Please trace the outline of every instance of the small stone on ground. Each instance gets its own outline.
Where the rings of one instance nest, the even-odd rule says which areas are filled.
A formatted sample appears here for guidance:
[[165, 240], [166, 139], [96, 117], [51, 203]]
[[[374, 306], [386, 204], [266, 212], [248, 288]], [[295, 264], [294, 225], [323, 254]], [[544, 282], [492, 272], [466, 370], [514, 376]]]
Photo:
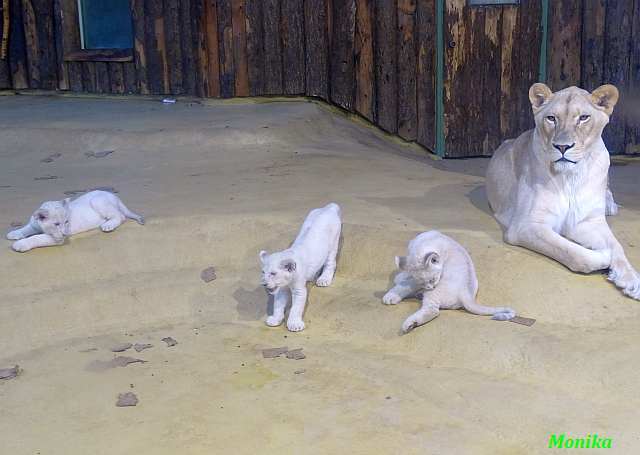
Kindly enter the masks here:
[[116, 405], [118, 407], [125, 407], [136, 406], [138, 403], [138, 399], [136, 395], [134, 393], [130, 392], [125, 392], [127, 393], [120, 394], [118, 395], [118, 399]]

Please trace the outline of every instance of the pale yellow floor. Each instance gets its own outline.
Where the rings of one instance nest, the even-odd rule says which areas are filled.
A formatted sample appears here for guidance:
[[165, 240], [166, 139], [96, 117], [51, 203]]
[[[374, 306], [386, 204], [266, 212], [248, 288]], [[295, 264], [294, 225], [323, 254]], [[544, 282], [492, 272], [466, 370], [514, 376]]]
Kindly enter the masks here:
[[[554, 453], [546, 448], [550, 433], [611, 436], [616, 454], [640, 453], [640, 303], [624, 297], [600, 275], [580, 276], [537, 254], [505, 245], [486, 205], [483, 185], [486, 160], [433, 161], [315, 104], [305, 102], [163, 106], [160, 102], [74, 99], [0, 96], [0, 227], [26, 219], [42, 200], [64, 198], [63, 192], [101, 186], [114, 186], [127, 204], [148, 218], [146, 227], [130, 222], [111, 234], [96, 232], [75, 236], [66, 246], [14, 254], [5, 240], [0, 251], [0, 368], [19, 364], [24, 374], [13, 380], [0, 382], [0, 453], [5, 454], [508, 454]], [[417, 232], [437, 228], [467, 246], [478, 268], [481, 303], [513, 307], [538, 322], [530, 328], [451, 310], [405, 337], [398, 334], [402, 320], [418, 306], [417, 300], [388, 308], [379, 301], [393, 274], [393, 258]], [[324, 289], [311, 287], [304, 333], [263, 326], [268, 300], [259, 285], [258, 250], [285, 248], [308, 210], [330, 201], [340, 202], [344, 213], [343, 244], [334, 286]], [[623, 162], [613, 168], [613, 189], [625, 208], [611, 222], [633, 263], [640, 266], [640, 203], [637, 179], [640, 164]], [[148, 361], [102, 372], [86, 370], [91, 361], [111, 359], [110, 345], [124, 341], [154, 343], [152, 350], [124, 353]], [[304, 348], [305, 360], [262, 359], [262, 347]], [[134, 408], [115, 408], [117, 394], [134, 391], [141, 402]], [[205, 285], [198, 276], [210, 264], [217, 268], [218, 280]], [[106, 158], [87, 158], [86, 151], [116, 150]], [[170, 335], [180, 343], [169, 349], [160, 339]], [[40, 160], [56, 152], [62, 155], [49, 164]]]

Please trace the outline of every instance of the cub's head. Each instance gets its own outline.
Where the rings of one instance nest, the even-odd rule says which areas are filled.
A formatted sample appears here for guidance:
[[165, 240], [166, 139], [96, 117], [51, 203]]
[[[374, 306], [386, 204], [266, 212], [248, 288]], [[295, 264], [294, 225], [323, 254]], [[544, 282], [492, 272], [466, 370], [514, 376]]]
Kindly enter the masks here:
[[56, 242], [63, 242], [65, 237], [70, 235], [69, 214], [69, 198], [62, 201], [55, 201], [45, 202], [33, 215], [33, 219], [43, 232], [53, 237]]
[[395, 257], [396, 265], [399, 269], [408, 273], [416, 280], [423, 285], [425, 289], [430, 290], [434, 289], [440, 280], [443, 269], [443, 262], [439, 254], [435, 252], [429, 252], [420, 257], [408, 256]]
[[536, 83], [529, 89], [529, 96], [535, 119], [537, 133], [542, 141], [544, 160], [548, 162], [552, 171], [559, 173], [576, 171], [576, 164], [588, 156], [591, 145], [600, 139], [603, 129], [608, 123], [619, 96], [617, 88], [612, 85], [602, 85], [591, 93], [576, 87], [570, 87], [554, 93], [545, 84]]
[[288, 286], [292, 282], [294, 273], [296, 270], [297, 265], [294, 259], [280, 253], [269, 254], [265, 251], [260, 251], [259, 256], [262, 266], [262, 274], [261, 283], [265, 288], [269, 294], [275, 294], [280, 288]]

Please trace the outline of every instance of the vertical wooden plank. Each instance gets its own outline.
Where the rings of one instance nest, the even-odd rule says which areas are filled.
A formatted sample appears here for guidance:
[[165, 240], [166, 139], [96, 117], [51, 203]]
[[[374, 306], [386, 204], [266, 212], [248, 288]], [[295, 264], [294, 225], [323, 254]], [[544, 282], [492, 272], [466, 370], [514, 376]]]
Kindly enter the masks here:
[[514, 131], [515, 127], [513, 119], [518, 117], [519, 113], [513, 100], [514, 90], [514, 78], [517, 76], [513, 74], [514, 66], [514, 44], [516, 39], [523, 39], [523, 36], [516, 36], [519, 24], [518, 7], [510, 6], [505, 6], [502, 12], [501, 43], [502, 43], [501, 56], [501, 71], [500, 80], [501, 84], [500, 99], [500, 128], [501, 140], [512, 135]]
[[96, 63], [92, 62], [82, 62], [82, 80], [83, 90], [89, 93], [97, 93], [97, 82], [96, 67]]
[[212, 97], [221, 97], [221, 91], [220, 81], [221, 75], [221, 65], [219, 53], [220, 47], [218, 29], [218, 9], [217, 0], [206, 0], [205, 7], [205, 21], [204, 25], [205, 29], [206, 45], [205, 49], [206, 53], [205, 61], [207, 62], [206, 69], [207, 73], [206, 77], [207, 83], [207, 96]]
[[356, 5], [355, 54], [355, 86], [356, 84], [354, 110], [359, 113], [370, 121], [375, 123], [375, 81], [373, 47], [374, 0], [357, 0]]
[[548, 80], [551, 87], [554, 91], [573, 85], [579, 85], [581, 78], [581, 67], [580, 62], [581, 50], [582, 0], [550, 1], [549, 20], [549, 34], [550, 38], [549, 51]]
[[125, 93], [124, 70], [124, 63], [118, 62], [108, 62], [108, 73], [110, 85], [110, 93], [115, 94], [121, 94]]
[[284, 94], [290, 95], [305, 94], [304, 41], [304, 0], [283, 0], [281, 6], [282, 16], [281, 30], [283, 49], [283, 82]]
[[626, 133], [625, 154], [640, 154], [640, 0], [635, 0], [632, 27], [631, 43], [630, 62], [630, 85], [627, 105], [628, 105]]
[[109, 93], [111, 89], [108, 64], [109, 63], [99, 61], [95, 63], [96, 77], [96, 92], [102, 94]]
[[416, 86], [417, 96], [417, 143], [435, 151], [435, 29], [435, 0], [418, 0], [416, 7], [416, 29], [417, 51], [417, 82]]
[[376, 0], [375, 44], [376, 92], [376, 116], [378, 124], [381, 128], [394, 134], [397, 130], [398, 117], [397, 84], [397, 56], [396, 52], [397, 32], [397, 5], [395, 0]]
[[195, 87], [196, 71], [194, 56], [194, 51], [191, 16], [191, 0], [180, 0], [179, 4], [180, 8], [179, 12], [180, 28], [180, 37], [182, 60], [182, 82], [184, 94], [195, 95], [196, 91]]
[[23, 25], [22, 4], [22, 0], [10, 0], [10, 29], [9, 52], [9, 64], [12, 82], [14, 89], [23, 89], [28, 88], [28, 82], [29, 78], [26, 51], [26, 40]]
[[630, 57], [633, 8], [633, 4], [627, 0], [609, 0], [607, 4], [605, 29], [606, 31], [604, 65], [604, 82], [614, 84], [620, 92], [621, 96], [608, 125], [603, 132], [603, 139], [610, 153], [624, 153], [626, 140], [625, 135], [625, 128], [630, 71]]
[[83, 92], [82, 71], [82, 62], [71, 62], [67, 62], [69, 78], [69, 89], [73, 92]]
[[416, 88], [416, 73], [417, 69], [416, 56], [415, 23], [416, 0], [398, 0], [398, 135], [409, 142], [417, 138], [417, 111]]
[[55, 42], [58, 89], [63, 90], [69, 90], [69, 78], [67, 65], [64, 61], [64, 48], [63, 44], [64, 30], [64, 11], [63, 6], [64, 0], [54, 0], [54, 30]]
[[264, 50], [263, 11], [263, 0], [246, 0], [246, 16], [247, 56], [248, 74], [249, 92], [251, 96], [260, 96], [264, 94]]
[[147, 72], [148, 84], [150, 92], [156, 94], [163, 94], [168, 92], [169, 88], [169, 77], [166, 59], [166, 44], [165, 40], [163, 6], [162, 1], [152, 0], [145, 1], [145, 42], [146, 46], [145, 51], [147, 62]]
[[[209, 0], [190, 0], [191, 6], [191, 11], [190, 15], [193, 46], [193, 52], [195, 71], [195, 92], [197, 96], [204, 97], [209, 95], [209, 85], [208, 70], [209, 68], [207, 44], [207, 23], [209, 19], [207, 13]], [[216, 77], [216, 85], [217, 83], [217, 75]]]
[[602, 84], [604, 59], [606, 6], [607, 0], [589, 0], [584, 2], [583, 13], [581, 61], [581, 87], [587, 90], [591, 91]]
[[[3, 6], [4, 2], [0, 2], [0, 89], [7, 89], [12, 87], [9, 67], [8, 52], [8, 32], [10, 24], [8, 19], [8, 14], [10, 10], [4, 11]], [[4, 19], [5, 14], [7, 17], [6, 24]]]
[[235, 70], [235, 96], [249, 96], [248, 58], [247, 49], [246, 0], [232, 0], [232, 17], [233, 39], [233, 55]]
[[31, 0], [23, 0], [22, 5], [22, 10], [24, 33], [26, 44], [26, 49], [29, 79], [28, 84], [30, 88], [40, 88], [40, 46], [36, 20], [36, 14]]
[[169, 92], [174, 95], [179, 95], [184, 93], [183, 86], [183, 70], [182, 51], [180, 27], [181, 25], [179, 0], [164, 0], [164, 31], [166, 39], [166, 64], [168, 68], [169, 76]]
[[265, 52], [265, 94], [270, 95], [277, 95], [283, 93], [282, 56], [282, 48], [280, 32], [281, 6], [279, 0], [264, 0], [263, 7], [264, 48]]
[[224, 98], [233, 97], [235, 92], [235, 68], [233, 52], [234, 50], [234, 40], [232, 20], [232, 9], [231, 0], [217, 0], [217, 22], [218, 44], [218, 56], [220, 64], [220, 96]]
[[355, 33], [355, 0], [333, 0], [333, 36], [335, 37], [331, 51], [330, 77], [331, 89], [331, 101], [341, 107], [349, 111], [353, 110], [355, 78], [355, 63], [354, 59], [355, 55], [354, 47]]
[[327, 9], [325, 7], [324, 0], [305, 0], [305, 76], [306, 94], [309, 96], [319, 97], [327, 101], [329, 94], [328, 79], [328, 54], [329, 50], [328, 37]]
[[144, 94], [149, 94], [149, 89], [147, 73], [146, 44], [145, 34], [146, 30], [145, 23], [145, 15], [144, 0], [130, 0], [133, 25], [134, 45], [134, 58], [137, 84], [139, 93]]
[[[533, 128], [534, 124], [533, 115], [528, 95], [528, 91], [532, 84], [538, 81], [539, 74], [540, 52], [542, 36], [541, 27], [541, 1], [527, 1], [521, 3], [519, 10], [517, 38], [514, 43], [512, 66], [512, 99], [519, 115], [513, 118], [511, 122], [509, 137], [515, 137], [523, 131]], [[520, 39], [526, 35], [527, 39]]]
[[136, 76], [136, 70], [134, 62], [125, 62], [123, 65], [124, 92], [124, 93], [129, 94], [134, 94], [139, 93]]
[[54, 32], [54, 13], [52, 0], [23, 0], [23, 14], [25, 35], [27, 40], [27, 55], [30, 71], [30, 87], [51, 90], [57, 89], [57, 73], [56, 50]]

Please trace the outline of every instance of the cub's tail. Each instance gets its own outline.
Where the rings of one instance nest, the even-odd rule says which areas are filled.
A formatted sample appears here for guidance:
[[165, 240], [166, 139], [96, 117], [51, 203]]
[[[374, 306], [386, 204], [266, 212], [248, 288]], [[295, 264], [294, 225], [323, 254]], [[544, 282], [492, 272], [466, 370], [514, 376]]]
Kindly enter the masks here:
[[478, 315], [488, 315], [492, 316], [492, 319], [504, 321], [509, 320], [516, 316], [516, 312], [512, 309], [507, 307], [492, 307], [481, 305], [476, 303], [474, 299], [469, 299], [463, 302], [464, 308], [469, 312]]
[[135, 213], [127, 208], [122, 201], [118, 198], [118, 205], [121, 212], [128, 218], [136, 221], [138, 224], [143, 225], [145, 224], [145, 220], [143, 216]]

